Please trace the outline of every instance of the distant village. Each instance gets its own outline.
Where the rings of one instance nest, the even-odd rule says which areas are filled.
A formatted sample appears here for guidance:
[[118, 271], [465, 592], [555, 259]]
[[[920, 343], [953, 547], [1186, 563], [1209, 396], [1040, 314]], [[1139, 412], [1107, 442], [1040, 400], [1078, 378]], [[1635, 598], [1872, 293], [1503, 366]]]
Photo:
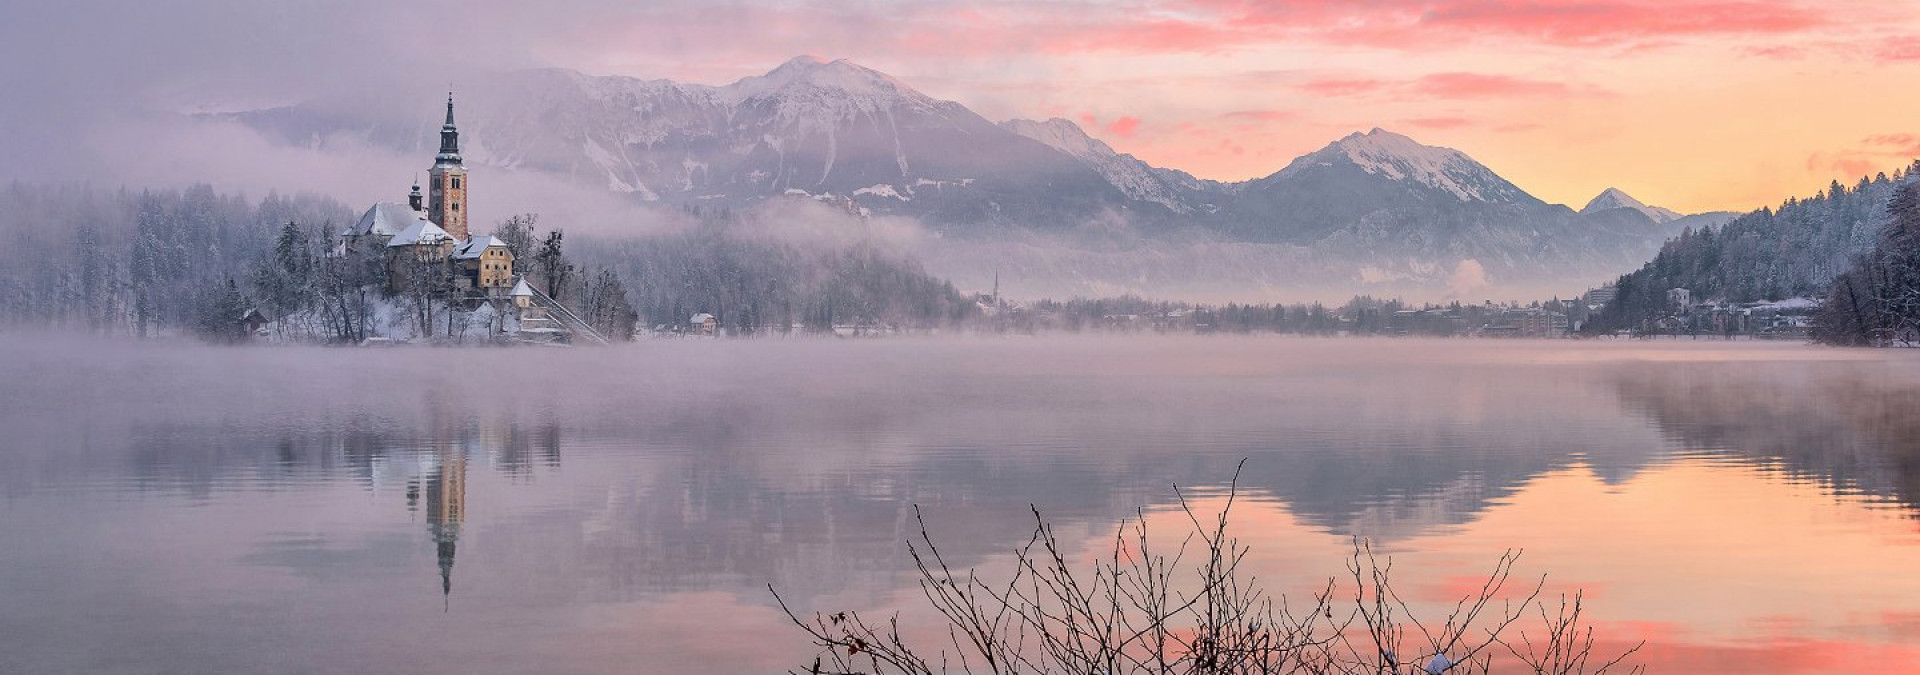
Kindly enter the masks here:
[[1357, 296], [1344, 305], [1302, 304], [1201, 305], [1152, 301], [1128, 297], [1092, 300], [1048, 301], [1026, 304], [1000, 298], [997, 290], [973, 295], [991, 329], [1000, 332], [1095, 332], [1185, 334], [1271, 333], [1334, 336], [1381, 336], [1549, 339], [1583, 337], [1618, 338], [1690, 337], [1695, 338], [1807, 340], [1820, 302], [1802, 297], [1770, 302], [1695, 301], [1688, 289], [1671, 289], [1664, 313], [1630, 329], [1597, 333], [1589, 329], [1589, 321], [1616, 298], [1617, 289], [1610, 285], [1583, 292], [1578, 298], [1527, 303], [1453, 303], [1410, 306], [1400, 301]]

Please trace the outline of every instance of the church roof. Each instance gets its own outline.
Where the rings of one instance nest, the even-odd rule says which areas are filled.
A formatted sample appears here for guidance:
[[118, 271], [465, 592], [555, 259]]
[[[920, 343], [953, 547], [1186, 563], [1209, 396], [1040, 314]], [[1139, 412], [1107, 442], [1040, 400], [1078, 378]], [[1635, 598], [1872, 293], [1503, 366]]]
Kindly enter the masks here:
[[505, 242], [499, 238], [485, 235], [477, 235], [458, 245], [453, 252], [453, 257], [457, 259], [479, 259], [488, 248], [497, 247], [507, 248]]
[[518, 279], [509, 293], [509, 297], [522, 297], [520, 296], [532, 297], [533, 293], [530, 287], [524, 279]]
[[426, 219], [425, 211], [416, 211], [406, 204], [384, 202], [375, 204], [365, 212], [358, 222], [342, 234], [350, 236], [365, 235], [393, 236], [401, 233], [418, 221]]
[[452, 240], [451, 235], [437, 225], [423, 217], [413, 222], [409, 227], [392, 237], [386, 244], [390, 247], [423, 244], [434, 244]]

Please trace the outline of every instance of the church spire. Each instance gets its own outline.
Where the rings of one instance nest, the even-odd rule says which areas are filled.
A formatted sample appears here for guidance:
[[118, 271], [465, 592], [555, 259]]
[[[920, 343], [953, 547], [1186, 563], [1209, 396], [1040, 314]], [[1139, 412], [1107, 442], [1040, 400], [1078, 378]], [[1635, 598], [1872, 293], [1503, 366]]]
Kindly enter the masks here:
[[446, 118], [440, 133], [441, 137], [441, 143], [436, 163], [440, 164], [455, 165], [461, 164], [461, 160], [458, 139], [458, 132], [455, 124], [453, 95], [450, 91], [448, 98]]
[[428, 218], [442, 228], [457, 241], [469, 240], [466, 172], [460, 153], [458, 134], [454, 119], [454, 103], [451, 91], [448, 96], [446, 120], [440, 132], [441, 140], [440, 149], [430, 170], [430, 188], [427, 196]]

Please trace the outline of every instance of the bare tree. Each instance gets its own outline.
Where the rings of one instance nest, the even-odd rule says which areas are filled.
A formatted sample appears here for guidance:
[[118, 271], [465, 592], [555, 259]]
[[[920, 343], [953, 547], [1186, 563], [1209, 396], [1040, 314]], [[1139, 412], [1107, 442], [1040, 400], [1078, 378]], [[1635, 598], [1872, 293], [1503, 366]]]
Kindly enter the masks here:
[[[1356, 540], [1345, 583], [1334, 578], [1301, 602], [1266, 594], [1242, 566], [1250, 549], [1229, 533], [1227, 523], [1238, 489], [1230, 489], [1220, 514], [1204, 518], [1180, 492], [1180, 504], [1193, 528], [1169, 556], [1151, 545], [1144, 512], [1117, 532], [1110, 550], [1089, 572], [1076, 570], [1045, 518], [1035, 508], [1033, 536], [1015, 552], [1010, 578], [989, 581], [974, 570], [956, 573], [935, 544], [917, 507], [918, 536], [907, 543], [925, 598], [946, 623], [945, 644], [915, 644], [903, 636], [898, 616], [875, 622], [854, 611], [797, 615], [770, 585], [784, 612], [821, 650], [800, 673], [851, 675], [962, 673], [1349, 674], [1488, 673], [1498, 664], [1524, 672], [1557, 675], [1606, 673], [1619, 667], [1639, 646], [1611, 658], [1595, 658], [1592, 631], [1580, 622], [1582, 608], [1578, 594], [1551, 616], [1539, 599], [1545, 578], [1509, 594], [1518, 551], [1504, 553], [1480, 588], [1457, 602], [1438, 621], [1423, 621], [1390, 584], [1391, 561], [1377, 557], [1367, 543]], [[1516, 625], [1536, 610], [1543, 625], [1530, 634]]]

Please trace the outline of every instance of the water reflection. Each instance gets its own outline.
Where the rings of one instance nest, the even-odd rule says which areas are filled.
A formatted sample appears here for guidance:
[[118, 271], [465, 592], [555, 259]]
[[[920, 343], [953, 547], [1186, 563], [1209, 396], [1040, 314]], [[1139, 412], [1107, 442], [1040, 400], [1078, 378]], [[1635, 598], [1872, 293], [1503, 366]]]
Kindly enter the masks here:
[[1734, 459], [1823, 484], [1836, 492], [1876, 495], [1920, 514], [1920, 375], [1910, 361], [1773, 364], [1761, 369], [1747, 364], [1712, 363], [1641, 365], [1624, 368], [1617, 379], [1623, 406], [1650, 419], [1663, 433], [1686, 450]]
[[[1646, 346], [1144, 339], [1124, 341], [652, 344], [630, 349], [516, 353], [492, 366], [512, 388], [485, 391], [446, 375], [467, 352], [70, 347], [52, 342], [11, 345], [24, 359], [0, 362], [0, 421], [14, 442], [0, 448], [1, 540], [0, 579], [0, 672], [310, 670], [333, 672], [456, 669], [465, 672], [613, 672], [638, 661], [681, 672], [757, 672], [789, 666], [803, 645], [772, 613], [766, 583], [803, 606], [912, 607], [916, 598], [903, 545], [920, 504], [951, 562], [994, 566], [1029, 533], [1029, 503], [1045, 511], [1068, 541], [1096, 547], [1137, 510], [1166, 511], [1174, 484], [1215, 488], [1245, 457], [1246, 529], [1265, 579], [1314, 581], [1336, 570], [1350, 536], [1367, 536], [1410, 561], [1414, 584], [1439, 594], [1508, 547], [1528, 547], [1531, 569], [1590, 590], [1608, 627], [1656, 641], [1657, 660], [1688, 672], [1729, 671], [1694, 659], [1751, 657], [1750, 636], [1903, 652], [1920, 642], [1901, 608], [1920, 606], [1920, 590], [1903, 581], [1861, 582], [1918, 563], [1910, 518], [1920, 506], [1920, 367], [1901, 355], [1748, 346], [1723, 349]], [[756, 638], [751, 649], [715, 644], [702, 628], [734, 625]]]

